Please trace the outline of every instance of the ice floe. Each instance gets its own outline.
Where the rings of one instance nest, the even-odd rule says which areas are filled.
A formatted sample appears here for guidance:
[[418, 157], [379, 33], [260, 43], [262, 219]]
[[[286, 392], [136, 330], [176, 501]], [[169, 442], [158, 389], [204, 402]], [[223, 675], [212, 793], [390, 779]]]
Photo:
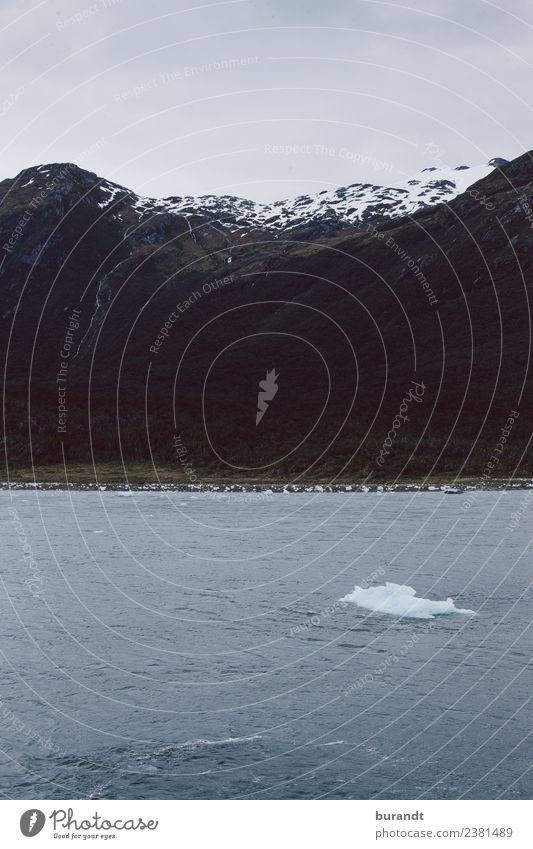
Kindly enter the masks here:
[[429, 599], [417, 597], [415, 589], [408, 586], [387, 582], [383, 585], [365, 588], [356, 585], [352, 592], [343, 597], [340, 601], [353, 603], [362, 608], [372, 611], [403, 617], [421, 619], [431, 619], [438, 615], [461, 614], [475, 614], [472, 610], [457, 608], [452, 598], [448, 598], [444, 601], [434, 601]]

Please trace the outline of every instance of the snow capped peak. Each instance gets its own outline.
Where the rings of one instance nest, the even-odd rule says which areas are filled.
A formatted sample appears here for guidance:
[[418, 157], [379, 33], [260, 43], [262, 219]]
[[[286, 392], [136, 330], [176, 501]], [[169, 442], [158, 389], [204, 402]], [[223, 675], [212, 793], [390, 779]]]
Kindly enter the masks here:
[[[459, 165], [454, 167], [442, 166], [427, 166], [410, 179], [395, 186], [381, 186], [365, 183], [357, 183], [342, 187], [323, 190], [314, 195], [301, 195], [295, 198], [265, 204], [229, 195], [204, 195], [196, 198], [189, 196], [158, 199], [128, 194], [133, 203], [133, 208], [140, 218], [163, 214], [181, 216], [188, 219], [194, 216], [223, 224], [233, 231], [242, 231], [241, 236], [255, 229], [271, 231], [285, 231], [313, 224], [349, 225], [374, 220], [395, 218], [413, 214], [421, 209], [451, 200], [488, 175], [496, 168], [506, 164], [506, 159], [496, 158], [484, 165], [476, 166]], [[100, 208], [104, 209], [112, 204], [125, 189], [103, 180], [100, 186], [102, 192]]]

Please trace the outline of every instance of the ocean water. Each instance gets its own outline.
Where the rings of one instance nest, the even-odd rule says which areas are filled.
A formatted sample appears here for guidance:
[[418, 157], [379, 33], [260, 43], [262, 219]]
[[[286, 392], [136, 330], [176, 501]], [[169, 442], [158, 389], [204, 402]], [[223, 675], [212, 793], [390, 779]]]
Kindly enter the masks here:
[[[218, 498], [180, 493], [57, 492], [26, 490], [0, 493], [1, 550], [0, 669], [0, 793], [7, 798], [532, 798], [531, 765], [532, 528], [533, 502], [522, 492], [441, 493], [307, 493]], [[413, 589], [419, 597], [474, 611], [421, 618], [383, 613], [340, 599], [389, 582]]]

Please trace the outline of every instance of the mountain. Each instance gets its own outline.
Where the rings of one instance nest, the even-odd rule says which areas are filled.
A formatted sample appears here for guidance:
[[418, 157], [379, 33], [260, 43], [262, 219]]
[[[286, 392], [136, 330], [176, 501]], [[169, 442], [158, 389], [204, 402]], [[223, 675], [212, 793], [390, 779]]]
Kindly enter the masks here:
[[[172, 197], [160, 199], [132, 196], [133, 206], [141, 218], [162, 214], [175, 214], [189, 219], [198, 216], [222, 223], [240, 237], [255, 229], [271, 232], [289, 232], [320, 224], [337, 226], [391, 218], [406, 215], [440, 202], [450, 200], [467, 189], [471, 185], [491, 173], [497, 162], [505, 164], [505, 160], [498, 159], [474, 168], [463, 165], [453, 169], [433, 166], [424, 168], [420, 173], [399, 187], [387, 187], [368, 184], [354, 184], [332, 190], [324, 190], [315, 195], [304, 195], [270, 204], [262, 204], [232, 196]], [[106, 181], [101, 188], [108, 198], [100, 204], [105, 209], [125, 192], [122, 188]]]
[[[528, 444], [531, 417], [529, 348], [533, 187], [533, 163], [530, 153], [510, 162], [498, 159], [478, 168], [426, 169], [400, 188], [357, 185], [267, 205], [230, 197], [147, 199], [71, 164], [38, 166], [0, 183], [0, 323], [6, 394], [6, 449], [8, 466], [55, 463], [94, 460], [170, 464], [183, 475], [184, 458], [197, 479], [214, 474], [236, 478], [343, 477], [474, 473], [531, 472]], [[278, 390], [256, 425], [259, 384], [274, 371]], [[510, 433], [490, 472], [485, 471], [504, 428]], [[513, 410], [512, 431], [505, 426]]]
[[140, 196], [117, 184], [100, 178], [71, 164], [39, 166], [25, 170], [13, 180], [5, 180], [0, 186], [6, 200], [14, 193], [20, 198], [24, 189], [29, 189], [25, 196], [32, 199], [36, 194], [52, 192], [55, 202], [62, 195], [78, 190], [86, 193], [86, 199], [100, 210], [122, 216], [133, 226], [160, 215], [173, 216], [191, 222], [201, 220], [221, 224], [237, 237], [242, 238], [253, 230], [276, 234], [289, 232], [296, 237], [302, 228], [322, 226], [331, 227], [363, 223], [413, 214], [419, 210], [453, 198], [493, 171], [496, 163], [505, 164], [506, 160], [494, 159], [485, 165], [474, 167], [463, 165], [454, 168], [429, 166], [399, 187], [390, 187], [360, 183], [268, 204], [264, 204], [232, 196], [171, 197], [159, 199]]

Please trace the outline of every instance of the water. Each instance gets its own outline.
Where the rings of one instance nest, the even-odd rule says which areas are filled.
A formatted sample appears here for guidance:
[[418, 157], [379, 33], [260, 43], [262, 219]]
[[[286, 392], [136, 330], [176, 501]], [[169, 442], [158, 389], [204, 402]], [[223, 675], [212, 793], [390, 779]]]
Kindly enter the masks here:
[[[0, 494], [2, 600], [0, 614], [0, 793], [9, 798], [531, 798], [531, 691], [531, 512], [522, 492], [485, 492], [472, 496], [435, 493], [299, 494], [217, 500], [180, 493], [142, 493], [126, 498], [115, 492], [17, 492]], [[356, 586], [374, 586], [388, 581], [406, 585], [433, 600], [453, 599], [457, 607], [476, 610], [476, 616], [456, 614], [428, 620], [399, 618], [338, 602]]]

